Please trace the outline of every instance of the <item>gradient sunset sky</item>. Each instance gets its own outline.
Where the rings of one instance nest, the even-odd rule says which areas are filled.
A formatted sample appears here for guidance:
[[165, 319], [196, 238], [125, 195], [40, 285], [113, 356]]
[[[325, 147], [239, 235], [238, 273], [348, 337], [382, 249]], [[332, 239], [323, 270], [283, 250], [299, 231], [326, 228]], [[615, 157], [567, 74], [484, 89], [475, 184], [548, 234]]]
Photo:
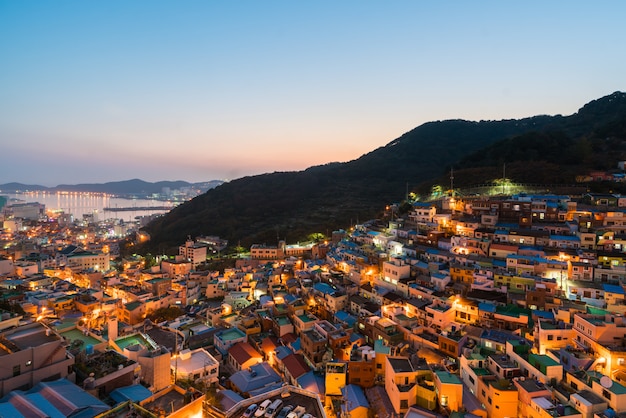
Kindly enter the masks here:
[[0, 0], [0, 183], [16, 182], [47, 185], [116, 181], [138, 178], [148, 181], [171, 180], [201, 181], [230, 179], [267, 172], [299, 170], [328, 162], [352, 160], [389, 142], [427, 121], [462, 118], [471, 120], [520, 118], [540, 114], [572, 114], [589, 101], [626, 88], [626, 2], [620, 1], [311, 1], [174, 1], [140, 0], [74, 1]]

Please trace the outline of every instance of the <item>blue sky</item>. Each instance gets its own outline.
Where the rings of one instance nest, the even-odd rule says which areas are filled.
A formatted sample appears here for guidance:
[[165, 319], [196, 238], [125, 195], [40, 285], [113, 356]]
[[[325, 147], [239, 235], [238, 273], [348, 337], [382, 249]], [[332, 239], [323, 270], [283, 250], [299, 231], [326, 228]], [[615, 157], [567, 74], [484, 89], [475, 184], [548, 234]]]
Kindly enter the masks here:
[[0, 184], [13, 181], [47, 185], [116, 181], [126, 179], [208, 181], [278, 171], [292, 171], [333, 161], [350, 161], [389, 142], [417, 126], [428, 121], [460, 118], [469, 120], [518, 118], [540, 114], [571, 114], [587, 102], [619, 90], [626, 91], [626, 24], [626, 3], [619, 1], [591, 2], [559, 1], [542, 2], [392, 1], [114, 1], [0, 1]]

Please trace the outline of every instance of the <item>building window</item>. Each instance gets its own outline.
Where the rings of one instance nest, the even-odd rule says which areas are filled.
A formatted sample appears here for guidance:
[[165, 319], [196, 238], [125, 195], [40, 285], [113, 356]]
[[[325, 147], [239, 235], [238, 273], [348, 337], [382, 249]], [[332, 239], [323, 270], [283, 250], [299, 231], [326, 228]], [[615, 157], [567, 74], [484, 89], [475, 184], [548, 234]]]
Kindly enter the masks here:
[[16, 365], [14, 366], [13, 367], [13, 377], [19, 376], [21, 373], [21, 367], [20, 365]]
[[408, 409], [408, 400], [401, 400], [400, 403], [400, 409]]

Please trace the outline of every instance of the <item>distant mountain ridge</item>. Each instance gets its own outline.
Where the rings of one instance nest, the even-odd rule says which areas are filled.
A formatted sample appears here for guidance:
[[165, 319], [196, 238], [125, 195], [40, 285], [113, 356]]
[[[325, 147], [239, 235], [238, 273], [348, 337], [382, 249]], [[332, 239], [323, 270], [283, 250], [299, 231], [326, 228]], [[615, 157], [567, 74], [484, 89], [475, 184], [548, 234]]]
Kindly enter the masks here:
[[[219, 186], [177, 207], [147, 226], [152, 239], [144, 249], [153, 251], [156, 246], [173, 248], [183, 242], [187, 236], [217, 235], [245, 246], [255, 243], [275, 243], [280, 238], [291, 242], [304, 239], [309, 233], [320, 232], [328, 235], [332, 231], [376, 216], [386, 204], [402, 201], [408, 191], [423, 189], [428, 182], [444, 180], [454, 165], [455, 181], [462, 182], [471, 172], [473, 181], [485, 181], [501, 176], [503, 162], [497, 158], [499, 152], [507, 152], [507, 177], [523, 176], [537, 183], [554, 183], [557, 179], [542, 177], [540, 168], [546, 168], [546, 177], [560, 173], [561, 154], [567, 154], [575, 162], [569, 166], [567, 173], [583, 170], [615, 167], [617, 161], [626, 159], [626, 93], [617, 92], [584, 105], [575, 115], [537, 116], [518, 120], [480, 121], [451, 120], [425, 123], [387, 144], [350, 162], [321, 165], [297, 172], [278, 172], [241, 178]], [[569, 145], [582, 148], [566, 153], [555, 152]], [[559, 176], [558, 181], [573, 183], [574, 177]], [[476, 159], [491, 156], [475, 166], [468, 156]], [[608, 141], [616, 148], [614, 152], [606, 152]], [[548, 153], [544, 148], [546, 144], [553, 146]], [[531, 153], [535, 160], [523, 160]], [[515, 153], [516, 148], [527, 151]]]
[[52, 192], [59, 191], [82, 192], [104, 193], [118, 195], [148, 195], [162, 192], [164, 188], [175, 189], [179, 189], [188, 187], [195, 188], [205, 191], [217, 186], [223, 183], [223, 181], [215, 180], [204, 182], [192, 183], [184, 181], [170, 181], [148, 182], [138, 179], [131, 179], [131, 180], [102, 183], [87, 183], [71, 185], [67, 184], [63, 184], [53, 187], [49, 187], [38, 185], [28, 185], [14, 182], [0, 185], [0, 192], [9, 193], [32, 191], [45, 191]]

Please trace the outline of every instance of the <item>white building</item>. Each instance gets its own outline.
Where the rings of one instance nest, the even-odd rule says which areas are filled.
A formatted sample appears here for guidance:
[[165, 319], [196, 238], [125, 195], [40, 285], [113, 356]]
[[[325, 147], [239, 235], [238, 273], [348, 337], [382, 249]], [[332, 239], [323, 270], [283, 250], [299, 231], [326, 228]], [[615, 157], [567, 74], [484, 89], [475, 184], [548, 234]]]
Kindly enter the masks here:
[[206, 245], [196, 243], [188, 239], [185, 244], [179, 247], [179, 255], [183, 256], [184, 259], [189, 260], [194, 268], [200, 264], [206, 261], [207, 257], [207, 249]]
[[199, 348], [192, 351], [188, 349], [182, 350], [177, 356], [173, 356], [170, 362], [170, 366], [177, 379], [186, 379], [195, 381], [202, 380], [206, 383], [210, 383], [217, 382], [219, 378], [219, 363], [212, 355], [202, 348]]

